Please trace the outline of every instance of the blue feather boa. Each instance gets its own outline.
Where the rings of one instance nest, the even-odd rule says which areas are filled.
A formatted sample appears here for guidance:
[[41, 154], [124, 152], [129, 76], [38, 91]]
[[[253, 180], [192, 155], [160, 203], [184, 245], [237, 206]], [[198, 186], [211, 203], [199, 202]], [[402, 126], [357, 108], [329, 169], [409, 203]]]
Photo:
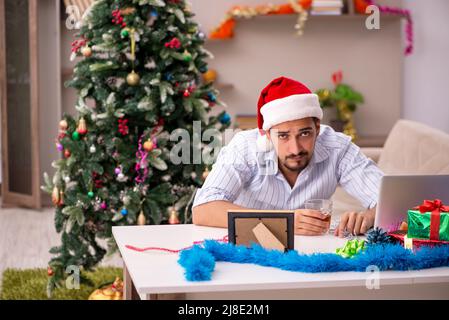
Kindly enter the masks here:
[[178, 262], [185, 270], [185, 276], [188, 281], [205, 281], [210, 280], [215, 267], [215, 261], [222, 261], [240, 263], [251, 263], [263, 266], [279, 268], [283, 270], [312, 273], [325, 272], [353, 271], [364, 272], [368, 266], [375, 265], [382, 271], [387, 270], [416, 270], [437, 267], [449, 266], [449, 246], [423, 247], [415, 252], [405, 249], [401, 244], [371, 244], [363, 251], [348, 260], [336, 254], [330, 253], [301, 254], [293, 250], [286, 253], [274, 250], [267, 250], [256, 244], [251, 247], [218, 242], [214, 240], [206, 240], [202, 246], [196, 245], [190, 249], [182, 251]]

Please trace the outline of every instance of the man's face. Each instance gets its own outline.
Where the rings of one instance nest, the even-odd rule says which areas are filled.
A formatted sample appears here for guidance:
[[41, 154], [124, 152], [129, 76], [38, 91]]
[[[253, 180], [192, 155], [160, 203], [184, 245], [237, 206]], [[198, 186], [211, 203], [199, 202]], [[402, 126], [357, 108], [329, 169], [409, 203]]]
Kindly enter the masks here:
[[272, 127], [267, 133], [268, 136], [274, 145], [279, 159], [279, 164], [285, 169], [296, 172], [302, 171], [308, 164], [312, 157], [317, 136], [318, 138], [320, 121], [312, 118], [301, 119], [285, 122]]

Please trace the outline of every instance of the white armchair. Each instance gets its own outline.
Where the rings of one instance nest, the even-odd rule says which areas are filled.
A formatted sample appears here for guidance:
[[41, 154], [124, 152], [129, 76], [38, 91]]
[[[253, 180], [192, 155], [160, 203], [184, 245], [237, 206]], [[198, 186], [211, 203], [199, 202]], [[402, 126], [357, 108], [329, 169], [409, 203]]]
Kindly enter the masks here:
[[[361, 148], [362, 152], [376, 162], [380, 168], [387, 174], [449, 174], [449, 134], [420, 123], [407, 120], [399, 120], [392, 129], [387, 139], [383, 148]], [[334, 205], [334, 212], [338, 215], [347, 211], [359, 211], [364, 210], [359, 201], [347, 193], [340, 187], [338, 187], [332, 198]]]

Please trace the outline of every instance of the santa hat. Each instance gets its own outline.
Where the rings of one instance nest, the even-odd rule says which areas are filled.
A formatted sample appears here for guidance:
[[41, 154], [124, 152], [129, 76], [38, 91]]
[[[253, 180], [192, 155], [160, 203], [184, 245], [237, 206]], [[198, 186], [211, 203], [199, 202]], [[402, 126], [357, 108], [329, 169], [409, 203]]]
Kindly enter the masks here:
[[257, 115], [259, 134], [257, 141], [257, 146], [260, 151], [269, 151], [273, 147], [271, 142], [267, 137], [265, 132], [275, 125], [285, 122], [295, 120], [311, 117], [317, 118], [321, 120], [324, 115], [320, 106], [318, 96], [310, 91], [306, 86], [299, 82], [285, 77], [280, 77], [271, 81], [262, 91], [259, 98]]

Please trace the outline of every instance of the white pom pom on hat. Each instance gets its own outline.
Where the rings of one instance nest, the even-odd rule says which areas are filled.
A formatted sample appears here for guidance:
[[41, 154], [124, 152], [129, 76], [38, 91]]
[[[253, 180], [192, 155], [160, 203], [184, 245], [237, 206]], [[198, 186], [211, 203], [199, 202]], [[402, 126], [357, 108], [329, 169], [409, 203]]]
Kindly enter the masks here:
[[311, 117], [317, 118], [321, 120], [324, 115], [320, 106], [318, 96], [314, 94], [303, 84], [295, 80], [284, 77], [280, 77], [271, 81], [262, 91], [259, 98], [257, 108], [257, 116], [259, 132], [257, 140], [257, 147], [258, 151], [265, 152], [272, 150], [273, 146], [265, 133], [267, 130], [276, 125], [284, 122]]

